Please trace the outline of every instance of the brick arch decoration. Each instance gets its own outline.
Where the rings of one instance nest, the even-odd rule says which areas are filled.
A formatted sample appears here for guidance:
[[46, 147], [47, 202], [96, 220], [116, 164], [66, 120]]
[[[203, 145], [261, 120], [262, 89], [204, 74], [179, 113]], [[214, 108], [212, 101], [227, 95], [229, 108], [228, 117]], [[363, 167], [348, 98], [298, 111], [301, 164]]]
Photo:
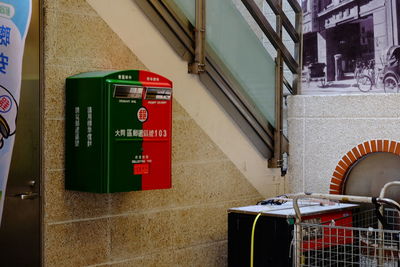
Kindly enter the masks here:
[[372, 153], [381, 152], [387, 152], [399, 155], [400, 157], [400, 142], [387, 140], [371, 140], [360, 144], [356, 146], [344, 155], [338, 163], [334, 171], [331, 179], [330, 188], [330, 194], [342, 194], [343, 192], [346, 174], [355, 163], [360, 159], [368, 154]]

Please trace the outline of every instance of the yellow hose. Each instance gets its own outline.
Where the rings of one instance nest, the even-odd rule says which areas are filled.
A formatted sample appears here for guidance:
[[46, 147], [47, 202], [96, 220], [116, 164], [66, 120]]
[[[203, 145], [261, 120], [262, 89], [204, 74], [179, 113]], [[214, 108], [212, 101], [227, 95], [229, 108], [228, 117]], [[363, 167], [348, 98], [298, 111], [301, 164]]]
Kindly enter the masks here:
[[253, 223], [251, 237], [251, 243], [250, 260], [250, 267], [253, 267], [254, 259], [254, 236], [255, 228], [257, 221], [262, 214], [260, 212], [256, 217]]

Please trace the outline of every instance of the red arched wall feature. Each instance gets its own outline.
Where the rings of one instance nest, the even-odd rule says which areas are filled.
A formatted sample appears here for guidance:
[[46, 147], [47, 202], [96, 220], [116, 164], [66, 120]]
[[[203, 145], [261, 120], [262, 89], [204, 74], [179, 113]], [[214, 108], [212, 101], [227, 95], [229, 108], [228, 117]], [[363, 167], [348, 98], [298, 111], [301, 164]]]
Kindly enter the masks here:
[[400, 156], [400, 142], [387, 140], [371, 140], [360, 144], [356, 146], [349, 151], [341, 158], [336, 167], [332, 175], [330, 186], [330, 194], [342, 194], [344, 185], [344, 179], [351, 166], [358, 160], [366, 155], [370, 153], [381, 152], [387, 152], [396, 154]]

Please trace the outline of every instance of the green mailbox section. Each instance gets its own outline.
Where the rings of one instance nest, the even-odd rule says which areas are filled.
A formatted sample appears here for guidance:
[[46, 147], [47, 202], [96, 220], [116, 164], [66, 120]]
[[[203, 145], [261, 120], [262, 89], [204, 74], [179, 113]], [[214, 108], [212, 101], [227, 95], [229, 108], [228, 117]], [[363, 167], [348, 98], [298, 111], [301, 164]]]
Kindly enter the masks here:
[[102, 193], [123, 192], [139, 190], [162, 189], [171, 187], [171, 141], [172, 119], [172, 82], [165, 78], [153, 72], [134, 70], [124, 71], [90, 72], [68, 77], [66, 81], [66, 176], [65, 187], [69, 190]]

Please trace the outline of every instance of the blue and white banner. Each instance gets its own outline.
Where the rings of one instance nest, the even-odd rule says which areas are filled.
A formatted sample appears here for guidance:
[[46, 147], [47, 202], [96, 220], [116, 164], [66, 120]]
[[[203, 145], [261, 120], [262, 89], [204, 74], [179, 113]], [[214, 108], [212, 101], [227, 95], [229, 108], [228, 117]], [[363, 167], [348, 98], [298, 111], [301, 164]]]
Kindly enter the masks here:
[[0, 223], [3, 210], [7, 181], [10, 165], [16, 130], [16, 123], [20, 93], [22, 69], [22, 63], [25, 41], [30, 22], [32, 6], [31, 0], [0, 0]]

